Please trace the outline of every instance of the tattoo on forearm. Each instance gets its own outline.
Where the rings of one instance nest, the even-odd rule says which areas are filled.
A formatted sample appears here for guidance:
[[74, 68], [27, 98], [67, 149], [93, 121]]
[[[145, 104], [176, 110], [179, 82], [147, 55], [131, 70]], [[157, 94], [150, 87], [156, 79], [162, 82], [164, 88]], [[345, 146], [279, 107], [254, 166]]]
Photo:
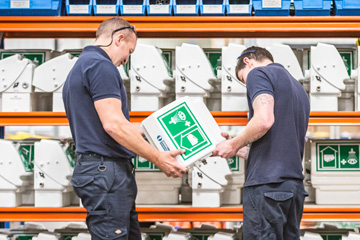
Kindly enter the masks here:
[[256, 141], [261, 138], [261, 136], [257, 136], [259, 137], [256, 137], [252, 140], [251, 141], [247, 141], [245, 142], [245, 146], [250, 144]]

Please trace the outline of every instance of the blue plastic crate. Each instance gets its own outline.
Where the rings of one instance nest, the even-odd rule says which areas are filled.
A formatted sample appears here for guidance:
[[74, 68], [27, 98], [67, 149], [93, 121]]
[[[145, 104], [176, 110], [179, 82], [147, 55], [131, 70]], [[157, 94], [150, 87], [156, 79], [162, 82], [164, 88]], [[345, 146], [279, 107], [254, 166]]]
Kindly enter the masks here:
[[72, 16], [91, 16], [93, 11], [93, 0], [66, 0], [66, 11], [67, 15]]
[[61, 16], [64, 12], [63, 0], [0, 0], [0, 16]]
[[335, 11], [335, 15], [340, 16], [360, 16], [360, 0], [335, 0], [334, 7]]
[[195, 16], [199, 15], [200, 1], [201, 0], [174, 0], [173, 11], [174, 9], [174, 15], [181, 16]]
[[93, 7], [94, 15], [101, 16], [117, 16], [119, 15], [120, 1], [121, 0], [94, 0], [93, 5]]
[[289, 16], [290, 14], [290, 8], [291, 0], [253, 0], [254, 14], [256, 16]]
[[228, 0], [200, 0], [200, 14], [203, 16], [220, 16], [225, 15], [225, 10], [228, 3]]
[[146, 6], [147, 0], [120, 0], [120, 14], [123, 16], [144, 16], [146, 13]]
[[330, 16], [330, 14], [331, 4], [332, 0], [294, 0], [295, 15], [298, 16]]
[[252, 7], [253, 5], [252, 0], [228, 0], [228, 4], [226, 5], [226, 9], [227, 15], [234, 16], [251, 16], [252, 14]]
[[147, 0], [146, 8], [147, 10], [147, 14], [150, 16], [171, 16], [173, 11], [173, 0]]

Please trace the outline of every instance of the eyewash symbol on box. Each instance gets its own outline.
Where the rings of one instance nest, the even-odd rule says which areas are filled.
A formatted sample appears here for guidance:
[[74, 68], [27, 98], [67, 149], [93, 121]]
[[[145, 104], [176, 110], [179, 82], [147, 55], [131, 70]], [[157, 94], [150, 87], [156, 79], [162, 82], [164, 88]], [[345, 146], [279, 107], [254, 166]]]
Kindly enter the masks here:
[[188, 160], [187, 159], [208, 147], [212, 144], [209, 138], [204, 131], [186, 103], [182, 103], [168, 111], [157, 118], [159, 122], [177, 149], [186, 149], [185, 153], [181, 155], [184, 160]]
[[360, 145], [357, 143], [342, 143], [331, 142], [327, 143], [317, 143], [317, 170], [320, 171], [360, 171], [359, 157]]
[[162, 138], [160, 134], [159, 136], [158, 134], [157, 139], [160, 143], [161, 147], [165, 150], [163, 151], [170, 151], [169, 147], [167, 145], [163, 139]]

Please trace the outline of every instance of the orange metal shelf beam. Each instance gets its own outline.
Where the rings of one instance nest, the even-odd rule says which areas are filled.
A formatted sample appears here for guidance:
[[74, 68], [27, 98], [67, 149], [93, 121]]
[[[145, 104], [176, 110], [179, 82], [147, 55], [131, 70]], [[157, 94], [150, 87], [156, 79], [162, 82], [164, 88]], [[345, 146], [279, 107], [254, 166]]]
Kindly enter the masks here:
[[[142, 222], [165, 221], [243, 221], [243, 211], [242, 206], [213, 208], [196, 208], [180, 205], [179, 206], [175, 205], [176, 206], [137, 207], [137, 210], [139, 214], [139, 220]], [[86, 215], [86, 211], [84, 208], [76, 207], [50, 208], [20, 207], [15, 208], [0, 208], [0, 221], [85, 221]], [[315, 206], [305, 206], [302, 221], [360, 221], [360, 207], [331, 207]]]
[[[25, 113], [21, 112], [17, 113], [17, 112], [12, 113], [8, 112], [0, 112], [0, 126], [68, 126], [68, 121], [64, 112], [29, 112]], [[360, 125], [360, 112], [312, 112], [310, 115], [309, 125], [315, 126], [316, 125]], [[247, 112], [211, 112], [216, 121], [220, 125], [229, 126], [233, 125], [238, 126], [244, 126], [248, 123]], [[153, 112], [130, 112], [130, 122], [140, 122], [150, 115]]]
[[61, 112], [0, 112], [0, 126], [68, 126], [69, 124], [65, 113]]
[[[139, 37], [144, 38], [212, 38], [267, 37], [279, 37], [286, 38], [301, 37], [299, 38], [310, 37], [324, 38], [333, 37], [360, 37], [360, 17], [340, 17], [336, 16], [320, 17], [234, 17], [227, 16], [220, 17], [149, 17], [123, 17], [136, 27]], [[86, 38], [94, 38], [96, 30], [100, 23], [109, 17], [67, 17], [0, 17], [0, 32], [5, 32], [5, 38], [77, 38], [81, 37]]]

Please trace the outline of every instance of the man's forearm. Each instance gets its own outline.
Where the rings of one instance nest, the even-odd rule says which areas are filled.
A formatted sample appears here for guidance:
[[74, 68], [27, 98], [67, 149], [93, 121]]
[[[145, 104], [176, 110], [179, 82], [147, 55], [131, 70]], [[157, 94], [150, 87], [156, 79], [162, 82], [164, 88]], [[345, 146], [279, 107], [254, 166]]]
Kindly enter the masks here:
[[250, 149], [250, 147], [249, 146], [245, 146], [245, 147], [240, 148], [236, 155], [239, 157], [243, 158], [245, 160], [249, 159], [248, 158], [249, 153]]
[[126, 148], [153, 163], [157, 165], [158, 156], [160, 152], [156, 149], [151, 146], [141, 135], [139, 130], [140, 126], [137, 126], [129, 122], [119, 124], [118, 130], [113, 132], [109, 133], [117, 142]]
[[265, 135], [269, 129], [258, 119], [254, 118], [252, 118], [249, 122], [247, 126], [245, 128], [243, 132], [242, 132], [234, 138], [233, 139], [235, 145], [235, 149], [238, 151], [243, 147], [244, 147], [256, 141]]

